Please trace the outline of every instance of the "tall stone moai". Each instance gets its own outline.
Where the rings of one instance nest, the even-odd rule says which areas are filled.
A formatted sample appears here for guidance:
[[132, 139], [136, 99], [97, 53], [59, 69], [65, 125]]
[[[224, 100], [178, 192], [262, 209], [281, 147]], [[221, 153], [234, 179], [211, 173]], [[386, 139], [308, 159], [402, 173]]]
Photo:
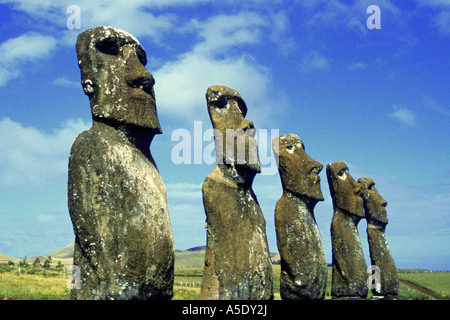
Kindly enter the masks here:
[[395, 263], [390, 251], [385, 234], [385, 229], [388, 222], [386, 207], [388, 203], [382, 197], [375, 187], [375, 183], [372, 178], [361, 178], [357, 180], [361, 187], [364, 203], [364, 208], [367, 221], [367, 232], [371, 263], [374, 269], [375, 268], [374, 272], [379, 272], [379, 274], [374, 276], [375, 280], [373, 284], [372, 293], [378, 296], [397, 296], [399, 288], [399, 280]]
[[216, 164], [214, 169], [206, 178], [202, 187], [203, 200], [206, 217], [207, 242], [203, 277], [200, 296], [201, 300], [251, 300], [255, 299], [264, 300], [273, 298], [273, 281], [272, 268], [265, 229], [265, 220], [252, 187], [254, 176], [261, 171], [255, 137], [255, 130], [251, 121], [245, 119], [247, 108], [243, 99], [235, 90], [222, 86], [213, 86], [208, 88], [206, 95], [207, 105], [215, 136]]
[[363, 200], [361, 196], [361, 188], [360, 184], [356, 182], [350, 174], [347, 165], [343, 162], [335, 162], [327, 165], [327, 175], [334, 212], [331, 225], [332, 251], [332, 282], [331, 295], [335, 298], [365, 298], [368, 292], [367, 283], [367, 269], [357, 228], [359, 222], [364, 216]]
[[92, 127], [78, 136], [72, 147], [69, 162], [68, 193], [68, 205], [75, 235], [74, 264], [79, 267], [81, 288], [72, 290], [70, 299], [89, 300], [112, 299], [122, 300], [135, 299], [170, 299], [173, 295], [174, 245], [166, 198], [166, 190], [150, 151], [150, 145], [155, 135], [162, 133], [156, 111], [153, 76], [146, 68], [146, 53], [138, 41], [128, 33], [112, 27], [100, 27], [86, 30], [78, 36], [76, 47], [84, 92], [89, 98], [93, 121]]
[[327, 281], [327, 265], [320, 233], [314, 215], [314, 208], [317, 203], [324, 200], [321, 190], [319, 173], [323, 170], [323, 165], [310, 158], [306, 153], [304, 144], [296, 134], [286, 134], [274, 139], [272, 143], [273, 150], [276, 157], [283, 190], [283, 195], [276, 204], [275, 213], [275, 220], [277, 240], [277, 245], [280, 253], [281, 261], [280, 292], [281, 298], [287, 300], [308, 300], [324, 298]]

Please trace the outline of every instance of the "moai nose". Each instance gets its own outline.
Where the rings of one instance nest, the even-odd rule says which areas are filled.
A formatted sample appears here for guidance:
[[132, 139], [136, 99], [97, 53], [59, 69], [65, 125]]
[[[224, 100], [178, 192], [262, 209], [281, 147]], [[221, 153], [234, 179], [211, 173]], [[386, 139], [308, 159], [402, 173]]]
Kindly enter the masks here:
[[126, 63], [127, 73], [126, 71], [127, 78], [127, 82], [131, 87], [136, 88], [140, 88], [149, 93], [150, 94], [155, 82], [153, 75], [146, 69], [139, 59], [137, 55], [133, 46], [129, 45], [125, 45], [123, 48], [123, 55], [125, 59]]

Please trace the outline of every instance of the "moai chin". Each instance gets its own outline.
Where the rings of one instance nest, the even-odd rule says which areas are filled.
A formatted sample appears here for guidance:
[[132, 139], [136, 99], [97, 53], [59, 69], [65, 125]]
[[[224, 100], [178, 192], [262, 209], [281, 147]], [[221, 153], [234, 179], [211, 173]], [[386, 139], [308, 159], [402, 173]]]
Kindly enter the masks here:
[[395, 263], [390, 251], [385, 234], [385, 229], [388, 222], [386, 209], [387, 203], [382, 197], [375, 187], [375, 183], [372, 178], [360, 178], [357, 182], [361, 184], [362, 195], [364, 202], [364, 208], [367, 221], [367, 232], [369, 245], [370, 257], [372, 265], [379, 267], [374, 271], [379, 273], [378, 277], [373, 277], [376, 279], [372, 289], [373, 294], [377, 296], [397, 296], [399, 288], [399, 280]]
[[78, 37], [76, 46], [83, 90], [89, 98], [93, 121], [92, 127], [78, 136], [72, 147], [69, 162], [68, 193], [68, 205], [75, 235], [74, 264], [80, 268], [81, 289], [72, 289], [71, 299], [88, 300], [115, 299], [119, 300], [138, 299], [170, 299], [173, 294], [174, 245], [166, 198], [165, 187], [149, 149], [153, 136], [162, 133], [156, 111], [153, 76], [146, 68], [146, 53], [138, 41], [128, 33], [112, 27], [98, 27], [83, 32]]
[[275, 219], [277, 243], [281, 258], [280, 295], [283, 300], [303, 300], [324, 299], [327, 280], [327, 265], [320, 233], [316, 223], [313, 210], [317, 202], [324, 200], [321, 190], [319, 173], [323, 170], [323, 165], [310, 158], [306, 153], [304, 145], [296, 134], [286, 134], [274, 139], [272, 143], [273, 150], [278, 160], [278, 165], [283, 191], [283, 195], [276, 204], [275, 213]]
[[273, 285], [272, 268], [265, 230], [265, 220], [260, 208], [256, 197], [252, 189], [252, 183], [255, 175], [261, 171], [255, 140], [253, 123], [245, 118], [247, 108], [243, 99], [235, 90], [222, 86], [213, 86], [208, 88], [206, 95], [207, 105], [215, 136], [216, 160], [216, 165], [214, 169], [206, 178], [202, 187], [203, 200], [206, 218], [207, 241], [204, 270], [200, 296], [201, 300], [264, 300], [273, 298]]
[[335, 162], [327, 165], [327, 177], [333, 204], [334, 213], [331, 225], [332, 249], [332, 282], [331, 295], [335, 298], [365, 298], [368, 292], [367, 283], [367, 269], [357, 228], [358, 222], [364, 217], [363, 200], [361, 196], [361, 188], [360, 184], [356, 182], [350, 174], [347, 165], [343, 162]]

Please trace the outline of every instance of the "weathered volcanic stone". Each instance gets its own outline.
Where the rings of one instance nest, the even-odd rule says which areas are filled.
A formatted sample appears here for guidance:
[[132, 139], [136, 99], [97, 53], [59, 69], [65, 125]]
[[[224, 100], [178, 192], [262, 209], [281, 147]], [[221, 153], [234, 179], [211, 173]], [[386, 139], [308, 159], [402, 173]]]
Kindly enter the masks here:
[[283, 190], [283, 195], [277, 203], [275, 210], [275, 219], [277, 243], [281, 258], [280, 295], [282, 299], [289, 300], [303, 299], [307, 300], [324, 298], [327, 281], [327, 265], [320, 233], [316, 223], [313, 210], [318, 201], [323, 201], [323, 196], [321, 191], [319, 174], [324, 166], [309, 157], [306, 153], [303, 143], [296, 134], [286, 134], [274, 139], [272, 143], [274, 153], [278, 159], [278, 164]]
[[93, 120], [92, 127], [78, 136], [72, 147], [69, 162], [68, 190], [69, 208], [75, 235], [74, 264], [80, 268], [81, 289], [72, 289], [71, 299], [87, 300], [108, 299], [171, 299], [173, 292], [174, 245], [167, 205], [165, 187], [149, 149], [153, 137], [161, 131], [156, 111], [153, 87], [154, 78], [145, 68], [146, 59], [145, 52], [137, 40], [126, 32], [110, 27], [99, 27], [82, 32], [78, 37], [77, 50], [83, 88], [90, 100]]
[[357, 228], [357, 225], [364, 216], [363, 201], [360, 195], [361, 188], [360, 184], [356, 182], [350, 174], [346, 164], [342, 162], [336, 162], [327, 165], [327, 175], [334, 211], [331, 227], [332, 247], [332, 281], [331, 296], [337, 298], [365, 298], [368, 292], [367, 283], [367, 269]]
[[386, 209], [387, 203], [379, 193], [375, 186], [375, 182], [370, 178], [361, 178], [357, 180], [361, 186], [362, 194], [364, 202], [364, 206], [367, 223], [367, 231], [370, 255], [372, 265], [378, 266], [380, 273], [380, 281], [375, 283], [372, 293], [379, 296], [398, 295], [399, 285], [399, 280], [395, 263], [390, 251], [385, 234], [385, 229], [388, 222]]
[[[202, 300], [218, 299], [223, 300], [246, 299], [273, 299], [273, 285], [272, 268], [265, 230], [265, 220], [251, 186], [255, 175], [260, 172], [260, 168], [254, 136], [254, 128], [252, 122], [245, 119], [247, 108], [240, 95], [235, 91], [229, 88], [221, 86], [208, 87], [206, 96], [209, 114], [215, 132], [216, 146], [216, 166], [204, 181], [202, 189], [206, 218], [207, 240], [203, 278], [200, 296]], [[226, 144], [226, 129], [242, 130], [243, 136], [227, 139], [231, 146], [227, 151]], [[234, 152], [239, 148], [238, 143], [243, 143], [245, 155]], [[256, 157], [250, 154], [256, 151]]]

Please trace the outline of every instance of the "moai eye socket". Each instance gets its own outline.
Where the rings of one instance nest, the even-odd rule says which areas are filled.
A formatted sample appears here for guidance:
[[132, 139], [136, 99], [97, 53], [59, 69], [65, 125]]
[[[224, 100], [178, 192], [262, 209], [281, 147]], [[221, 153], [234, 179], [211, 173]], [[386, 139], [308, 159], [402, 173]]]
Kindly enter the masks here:
[[136, 54], [138, 58], [143, 66], [146, 66], [147, 62], [147, 59], [145, 50], [139, 45], [135, 45], [134, 47], [135, 47]]
[[112, 38], [107, 38], [99, 41], [95, 44], [96, 48], [101, 52], [105, 54], [114, 55], [118, 55], [121, 45], [117, 40], [118, 39], [110, 37]]
[[143, 66], [147, 64], [146, 52], [141, 46], [131, 42], [131, 43], [125, 39], [114, 37], [110, 37], [99, 41], [94, 46], [101, 52], [105, 54], [112, 55], [118, 55], [120, 51], [122, 46], [128, 43], [128, 44], [132, 45], [136, 53], [136, 55]]
[[215, 108], [221, 109], [225, 109], [227, 106], [227, 101], [224, 99], [219, 99], [215, 101], [214, 100], [213, 104]]

